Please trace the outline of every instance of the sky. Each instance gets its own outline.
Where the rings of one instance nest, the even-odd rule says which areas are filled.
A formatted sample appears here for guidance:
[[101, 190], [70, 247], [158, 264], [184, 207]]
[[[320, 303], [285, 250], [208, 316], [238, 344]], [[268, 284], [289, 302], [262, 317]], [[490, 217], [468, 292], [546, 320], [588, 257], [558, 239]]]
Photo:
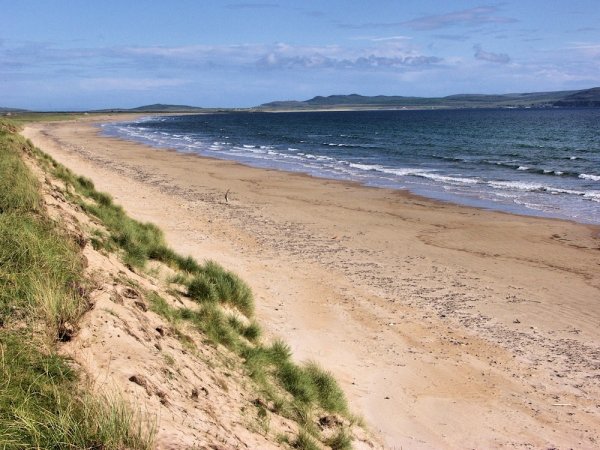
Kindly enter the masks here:
[[305, 100], [317, 95], [348, 94], [421, 96], [432, 97], [463, 93], [504, 93], [584, 89], [600, 85], [600, 0], [527, 0], [495, 2], [459, 0], [350, 0], [269, 0], [247, 1], [175, 0], [0, 0], [0, 106], [42, 110], [81, 110], [138, 106], [155, 103], [181, 104], [208, 107], [248, 107], [275, 100]]

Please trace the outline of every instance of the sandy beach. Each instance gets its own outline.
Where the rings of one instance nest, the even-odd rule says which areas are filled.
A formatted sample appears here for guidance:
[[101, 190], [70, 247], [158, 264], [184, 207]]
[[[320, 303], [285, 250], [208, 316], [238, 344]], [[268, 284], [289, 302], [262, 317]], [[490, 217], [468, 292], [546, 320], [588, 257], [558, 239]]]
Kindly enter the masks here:
[[132, 217], [159, 225], [173, 249], [201, 260], [213, 259], [236, 272], [254, 289], [259, 321], [269, 335], [287, 340], [298, 360], [315, 360], [336, 375], [348, 395], [352, 408], [388, 448], [408, 449], [473, 448], [598, 448], [600, 439], [600, 228], [557, 220], [511, 215], [436, 202], [402, 192], [243, 166], [239, 164], [156, 149], [123, 140], [99, 136], [98, 121], [123, 120], [124, 116], [28, 125], [23, 133], [37, 146], [79, 174], [91, 178], [98, 189], [109, 193]]

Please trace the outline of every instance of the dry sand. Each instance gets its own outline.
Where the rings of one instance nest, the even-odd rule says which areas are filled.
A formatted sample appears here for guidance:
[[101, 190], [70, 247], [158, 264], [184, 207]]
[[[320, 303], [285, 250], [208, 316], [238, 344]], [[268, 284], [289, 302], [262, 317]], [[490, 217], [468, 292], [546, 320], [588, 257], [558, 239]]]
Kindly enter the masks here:
[[[353, 408], [389, 448], [598, 448], [600, 441], [600, 228], [562, 221], [518, 216], [435, 202], [397, 191], [362, 187], [355, 184], [246, 167], [239, 164], [154, 149], [138, 144], [101, 136], [91, 120], [29, 125], [23, 134], [63, 164], [94, 181], [98, 189], [110, 193], [134, 218], [158, 224], [175, 250], [201, 259], [214, 259], [240, 274], [254, 289], [259, 320], [270, 336], [284, 337], [299, 360], [312, 359], [334, 372], [344, 387]], [[223, 196], [230, 189], [228, 203]]]

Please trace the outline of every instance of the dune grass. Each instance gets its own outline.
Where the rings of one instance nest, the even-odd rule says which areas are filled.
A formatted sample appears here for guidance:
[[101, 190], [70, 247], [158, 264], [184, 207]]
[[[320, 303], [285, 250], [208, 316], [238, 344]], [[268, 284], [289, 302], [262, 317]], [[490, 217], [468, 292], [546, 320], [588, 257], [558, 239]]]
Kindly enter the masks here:
[[236, 308], [249, 318], [253, 313], [253, 301], [251, 288], [235, 274], [226, 270], [216, 262], [210, 261], [200, 264], [190, 257], [181, 256], [167, 246], [162, 231], [153, 224], [139, 222], [128, 217], [121, 206], [115, 205], [109, 195], [97, 191], [92, 181], [84, 177], [78, 176], [46, 155], [39, 157], [52, 172], [68, 186], [68, 191], [74, 190], [77, 195], [72, 197], [85, 211], [99, 219], [109, 232], [108, 236], [94, 235], [94, 247], [103, 247], [109, 250], [119, 249], [123, 251], [124, 262], [134, 267], [143, 268], [148, 260], [159, 261], [183, 272], [180, 279], [187, 286], [187, 295], [200, 302], [227, 304]]
[[[291, 399], [286, 406], [280, 408], [283, 412], [295, 411], [290, 405], [295, 402], [303, 407], [313, 410], [318, 408], [331, 413], [348, 414], [347, 403], [343, 392], [332, 375], [313, 362], [300, 365], [293, 362], [290, 347], [279, 339], [267, 345], [259, 341], [260, 328], [254, 321], [246, 325], [234, 317], [228, 316], [214, 304], [201, 302], [199, 309], [178, 308], [171, 306], [156, 293], [148, 293], [146, 297], [150, 300], [151, 309], [169, 320], [173, 325], [186, 321], [203, 332], [214, 342], [225, 346], [242, 357], [248, 374], [258, 384], [269, 399], [280, 404], [281, 400], [271, 386], [274, 382], [290, 395]], [[292, 412], [290, 416], [298, 417]]]
[[[324, 442], [314, 424], [315, 414], [321, 412], [336, 413], [349, 418], [348, 408], [344, 394], [332, 375], [313, 362], [300, 365], [293, 361], [289, 346], [278, 339], [268, 345], [260, 341], [261, 329], [253, 319], [254, 302], [251, 290], [247, 284], [236, 275], [212, 260], [201, 264], [190, 257], [179, 255], [167, 246], [162, 231], [152, 224], [138, 222], [128, 217], [120, 206], [114, 204], [111, 197], [96, 190], [91, 180], [76, 175], [39, 150], [35, 150], [37, 158], [52, 174], [64, 182], [67, 195], [85, 211], [98, 219], [109, 233], [95, 233], [92, 242], [95, 248], [121, 252], [124, 262], [133, 267], [144, 268], [149, 259], [164, 263], [177, 272], [171, 278], [171, 283], [184, 287], [186, 296], [198, 303], [195, 309], [173, 307], [156, 292], [146, 292], [151, 310], [166, 318], [179, 331], [179, 324], [186, 323], [203, 332], [210, 341], [224, 346], [242, 358], [248, 375], [254, 380], [263, 396], [274, 404], [277, 411], [301, 424], [302, 430], [296, 442], [299, 448], [310, 448], [314, 443], [306, 432]], [[245, 321], [229, 313], [222, 306], [233, 308], [244, 316]]]
[[248, 285], [244, 282], [236, 275], [231, 272], [226, 270], [214, 261], [208, 261], [192, 272], [193, 278], [187, 283], [188, 295], [195, 300], [201, 302], [217, 302], [227, 304], [236, 308], [246, 316], [251, 317], [253, 313], [253, 299], [251, 290]]
[[0, 128], [0, 312], [5, 318], [31, 316], [47, 320], [53, 329], [58, 329], [60, 324], [77, 318], [80, 300], [77, 296], [78, 287], [83, 283], [81, 262], [76, 245], [47, 218], [40, 209], [41, 201], [36, 180], [25, 165], [20, 154], [25, 144], [14, 132], [12, 128]]
[[324, 440], [324, 443], [329, 446], [333, 450], [350, 450], [352, 447], [352, 441], [351, 437], [346, 429], [342, 428], [337, 433], [330, 437]]
[[51, 221], [44, 214], [37, 181], [23, 162], [22, 153], [32, 151], [31, 145], [16, 134], [17, 128], [9, 122], [0, 119], [0, 448], [38, 448], [59, 449], [66, 448], [145, 449], [150, 448], [152, 440], [151, 430], [142, 430], [140, 423], [123, 403], [92, 396], [81, 391], [76, 372], [70, 368], [67, 360], [56, 353], [56, 341], [67, 338], [67, 332], [87, 307], [81, 288], [84, 283], [82, 264], [77, 245]]
[[66, 112], [62, 113], [58, 112], [15, 112], [10, 117], [10, 122], [19, 125], [38, 122], [49, 122], [71, 120], [87, 116], [85, 113], [72, 113]]
[[314, 440], [311, 434], [305, 430], [300, 430], [300, 431], [296, 439], [292, 442], [292, 446], [297, 449], [302, 450], [319, 450], [320, 448]]
[[2, 333], [0, 348], [0, 448], [41, 448], [45, 449], [86, 448], [120, 449], [125, 447], [135, 449], [151, 449], [148, 430], [144, 430], [126, 405], [117, 399], [109, 400], [82, 393], [74, 395], [78, 391], [76, 375], [64, 359], [51, 352], [47, 354], [32, 344], [36, 337], [22, 333]]

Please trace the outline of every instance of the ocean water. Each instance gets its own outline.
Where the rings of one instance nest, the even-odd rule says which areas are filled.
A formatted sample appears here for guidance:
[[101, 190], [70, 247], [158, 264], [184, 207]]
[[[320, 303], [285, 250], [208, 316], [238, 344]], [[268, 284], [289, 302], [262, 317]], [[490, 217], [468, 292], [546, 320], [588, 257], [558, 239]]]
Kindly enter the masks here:
[[233, 113], [144, 118], [138, 121], [102, 124], [103, 133], [177, 151], [236, 161], [253, 166], [305, 173], [319, 177], [356, 181], [371, 186], [401, 189], [439, 200], [521, 214], [561, 218], [600, 225], [600, 109], [500, 109], [496, 110], [455, 110], [270, 113]]

